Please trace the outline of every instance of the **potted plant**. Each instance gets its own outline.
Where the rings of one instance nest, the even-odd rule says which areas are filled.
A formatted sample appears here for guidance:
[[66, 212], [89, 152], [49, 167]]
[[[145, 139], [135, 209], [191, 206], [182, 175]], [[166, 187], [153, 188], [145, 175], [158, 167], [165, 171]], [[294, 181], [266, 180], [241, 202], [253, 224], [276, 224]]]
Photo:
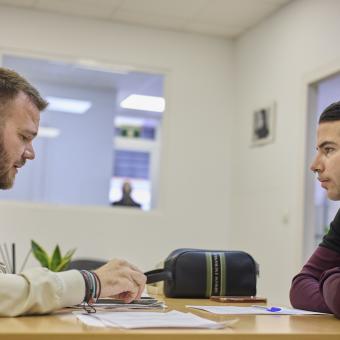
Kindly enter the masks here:
[[31, 244], [32, 250], [34, 257], [38, 260], [42, 267], [45, 267], [54, 272], [57, 272], [65, 270], [69, 264], [73, 255], [75, 254], [76, 248], [68, 250], [64, 256], [62, 256], [59, 245], [56, 246], [51, 256], [49, 256], [47, 252], [38, 244], [35, 241], [31, 240]]

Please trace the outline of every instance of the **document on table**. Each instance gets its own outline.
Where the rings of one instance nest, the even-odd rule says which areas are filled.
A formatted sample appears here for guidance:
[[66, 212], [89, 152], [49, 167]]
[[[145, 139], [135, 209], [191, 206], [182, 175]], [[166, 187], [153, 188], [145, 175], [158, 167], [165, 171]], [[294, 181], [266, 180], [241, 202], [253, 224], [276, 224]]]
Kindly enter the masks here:
[[275, 307], [279, 311], [270, 311], [270, 307], [267, 308], [263, 306], [240, 307], [236, 306], [205, 306], [187, 305], [186, 307], [202, 310], [216, 314], [231, 315], [249, 315], [253, 314], [258, 315], [313, 315], [325, 315], [325, 313], [322, 313], [302, 310], [282, 307]]
[[163, 312], [104, 312], [89, 314], [74, 312], [79, 320], [89, 326], [104, 327], [117, 327], [130, 329], [145, 328], [196, 328], [219, 329], [232, 325], [238, 321], [236, 320], [231, 320], [220, 322], [213, 321], [203, 318], [191, 313], [185, 313], [177, 311], [161, 313]]
[[[125, 311], [139, 309], [151, 310], [158, 309], [164, 309], [167, 307], [163, 302], [153, 298], [144, 298], [137, 300], [132, 301], [134, 302], [129, 303], [125, 303], [120, 300], [112, 299], [106, 298], [108, 299], [99, 299], [95, 304], [94, 302], [91, 306], [98, 310], [118, 310]], [[81, 303], [80, 305], [72, 306], [72, 308], [85, 309]]]

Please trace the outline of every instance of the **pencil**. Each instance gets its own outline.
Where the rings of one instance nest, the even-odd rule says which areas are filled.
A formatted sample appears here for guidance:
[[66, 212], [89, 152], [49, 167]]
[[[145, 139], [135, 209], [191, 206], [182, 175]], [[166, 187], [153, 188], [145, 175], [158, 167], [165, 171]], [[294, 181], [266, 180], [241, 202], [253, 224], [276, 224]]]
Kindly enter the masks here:
[[15, 274], [16, 272], [16, 250], [15, 243], [12, 243], [12, 273]]

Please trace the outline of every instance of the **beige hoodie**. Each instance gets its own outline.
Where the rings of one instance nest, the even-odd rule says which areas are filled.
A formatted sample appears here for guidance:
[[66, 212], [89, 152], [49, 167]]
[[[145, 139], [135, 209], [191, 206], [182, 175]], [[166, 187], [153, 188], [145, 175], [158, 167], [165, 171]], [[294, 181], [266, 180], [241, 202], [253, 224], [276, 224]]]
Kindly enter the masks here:
[[34, 268], [23, 271], [21, 274], [10, 274], [0, 273], [0, 316], [16, 316], [26, 314], [41, 314], [50, 312], [57, 309], [81, 303], [83, 301], [85, 293], [85, 283], [81, 273], [76, 270], [71, 270], [57, 273], [52, 272], [45, 268]]

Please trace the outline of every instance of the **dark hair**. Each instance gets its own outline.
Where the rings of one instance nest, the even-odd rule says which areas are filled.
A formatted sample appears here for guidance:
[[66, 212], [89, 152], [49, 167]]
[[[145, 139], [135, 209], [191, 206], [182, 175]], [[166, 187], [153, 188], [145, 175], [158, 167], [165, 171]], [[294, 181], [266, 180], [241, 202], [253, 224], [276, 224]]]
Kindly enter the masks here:
[[[17, 73], [15, 71], [0, 67], [0, 109], [10, 101], [12, 100], [21, 92], [25, 93], [40, 112], [48, 106], [48, 102], [42, 98], [37, 89], [36, 89], [25, 79]], [[0, 116], [4, 114], [0, 112]]]
[[322, 113], [319, 118], [319, 123], [330, 121], [333, 121], [340, 120], [340, 101], [333, 103], [327, 107], [326, 108]]

